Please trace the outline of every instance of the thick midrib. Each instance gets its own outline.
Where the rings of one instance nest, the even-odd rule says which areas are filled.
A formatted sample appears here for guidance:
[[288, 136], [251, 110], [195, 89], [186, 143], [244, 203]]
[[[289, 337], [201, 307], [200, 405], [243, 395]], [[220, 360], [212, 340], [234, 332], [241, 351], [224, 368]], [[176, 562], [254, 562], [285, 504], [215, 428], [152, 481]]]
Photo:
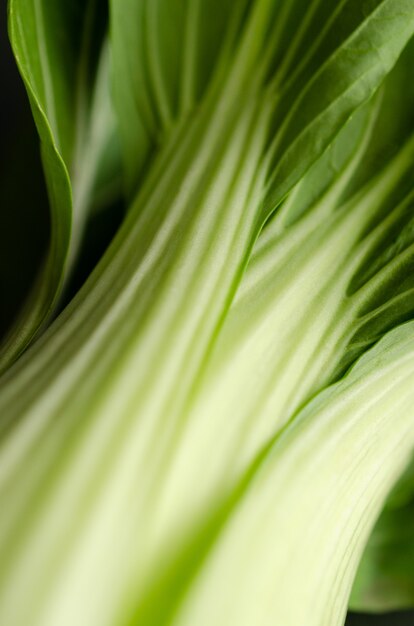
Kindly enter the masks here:
[[[241, 100], [249, 102], [253, 82], [257, 88], [260, 81], [256, 75], [249, 79], [249, 70], [261, 51], [250, 46], [251, 41], [258, 39], [262, 28], [265, 28], [267, 11], [271, 11], [271, 2], [264, 0], [256, 5], [254, 15], [244, 37], [233, 66], [214, 80], [195, 120], [185, 121], [173, 132], [155, 167], [147, 178], [139, 198], [131, 212], [134, 216], [124, 226], [123, 233], [129, 228], [133, 230], [148, 228], [148, 218], [151, 219], [151, 211], [144, 212], [137, 220], [136, 215], [142, 208], [155, 200], [150, 198], [156, 186], [156, 193], [172, 193], [168, 185], [177, 186], [174, 182], [168, 183], [167, 188], [161, 183], [166, 180], [182, 181], [191, 159], [186, 159], [190, 150], [197, 154], [197, 133], [199, 145], [203, 143], [200, 137], [200, 128], [203, 133], [209, 123], [212, 139], [205, 132], [206, 139], [205, 143], [214, 143], [220, 135], [226, 136], [233, 123], [235, 113], [239, 114]], [[32, 359], [33, 366], [27, 362], [22, 362], [20, 381], [21, 386], [37, 395], [35, 380], [40, 380], [39, 371], [46, 372], [48, 362], [53, 360], [58, 370], [60, 353], [64, 348], [66, 361], [73, 344], [71, 337], [76, 325], [86, 339], [98, 322], [94, 304], [97, 300], [106, 301], [111, 305], [111, 298], [108, 294], [108, 287], [103, 276], [105, 274], [113, 296], [122, 287], [117, 284], [127, 272], [124, 267], [132, 253], [128, 248], [128, 237], [118, 236], [89, 280], [87, 288], [82, 290], [73, 304], [52, 331], [60, 336], [52, 342], [47, 339], [38, 345], [38, 360]], [[7, 392], [8, 396], [3, 403], [19, 403], [21, 396], [18, 385], [10, 384], [9, 378]], [[109, 281], [110, 275], [108, 266], [112, 266], [113, 281]], [[94, 298], [88, 297], [93, 288], [95, 292]], [[68, 317], [72, 317], [71, 324], [66, 324]], [[86, 299], [84, 306], [80, 308], [80, 303]], [[143, 248], [147, 248], [147, 242], [143, 241]], [[166, 161], [166, 155], [170, 156], [170, 162]], [[173, 142], [178, 135], [178, 143]], [[166, 172], [162, 169], [163, 162]]]
[[[197, 420], [189, 421], [181, 441], [177, 431], [171, 441], [171, 448], [174, 452], [174, 463], [165, 474], [169, 476], [165, 489], [173, 493], [173, 500], [162, 504], [161, 519], [169, 519], [164, 510], [181, 510], [190, 504], [185, 500], [190, 496], [193, 504], [206, 499], [205, 490], [213, 494], [224, 475], [230, 484], [269, 436], [281, 429], [303, 403], [330, 381], [345, 353], [348, 343], [359, 323], [360, 293], [351, 298], [347, 297], [348, 284], [364, 258], [397, 218], [401, 208], [397, 207], [365, 240], [360, 238], [410, 165], [414, 145], [412, 139], [377, 180], [328, 219], [317, 207], [303, 222], [296, 225], [279, 240], [281, 251], [277, 253], [278, 244], [268, 253], [269, 269], [258, 289], [245, 294], [244, 302], [233, 303], [207, 371], [207, 376], [192, 408]], [[174, 492], [170, 485], [185, 485], [186, 463], [179, 461], [191, 458], [195, 464], [204, 458], [206, 469], [213, 446], [215, 451], [214, 472], [205, 471], [195, 494]], [[374, 282], [381, 284], [381, 275]], [[234, 406], [240, 407], [235, 415]]]
[[[127, 308], [120, 298], [116, 296], [129, 288], [133, 293], [137, 288], [137, 283], [143, 281], [142, 277], [137, 280], [137, 276], [148, 276], [151, 281], [153, 277], [153, 266], [157, 264], [157, 258], [149, 257], [151, 261], [144, 272], [137, 256], [131, 258], [131, 249], [137, 248], [138, 255], [141, 248], [148, 248], [148, 241], [145, 241], [148, 230], [144, 230], [145, 224], [139, 229], [143, 220], [139, 219], [146, 216], [138, 214], [138, 229], [136, 224], [131, 225], [137, 232], [132, 232], [132, 237], [120, 238], [121, 247], [117, 244], [115, 252], [121, 251], [123, 255], [119, 254], [112, 266], [108, 266], [105, 277], [105, 270], [101, 280], [94, 285], [89, 295], [85, 299], [82, 306], [74, 307], [73, 323], [64, 325], [63, 330], [64, 341], [59, 341], [59, 329], [52, 341], [45, 342], [47, 350], [45, 359], [40, 348], [39, 360], [31, 367], [32, 373], [37, 373], [40, 380], [46, 379], [48, 388], [50, 384], [50, 373], [46, 371], [49, 360], [53, 364], [54, 370], [59, 369], [59, 356], [61, 356], [63, 364], [70, 359], [71, 353], [77, 353], [76, 340], [73, 344], [73, 335], [82, 329], [82, 337], [77, 339], [78, 344], [99, 326], [99, 313], [104, 321], [114, 315], [112, 309], [121, 308], [121, 312]], [[32, 377], [28, 379], [24, 376], [28, 368], [23, 368], [23, 381], [19, 381], [18, 374], [16, 381], [5, 381], [5, 387], [3, 397], [3, 415], [7, 416], [8, 412], [17, 416], [20, 412], [24, 412], [24, 406], [19, 408], [18, 404], [20, 386], [19, 382], [26, 386], [30, 383], [30, 391], [37, 394], [40, 390], [35, 388], [36, 378]], [[165, 251], [169, 244], [168, 232], [164, 232], [165, 242], [159, 249], [158, 257], [165, 255]], [[161, 201], [164, 194], [168, 195], [168, 191], [163, 189], [161, 179], [156, 191]], [[170, 235], [174, 237], [176, 229], [180, 227], [180, 222], [172, 215], [172, 225], [173, 229]], [[155, 207], [153, 202], [154, 198], [150, 196], [147, 201], [151, 209], [145, 213], [151, 218], [151, 212]], [[223, 212], [220, 207], [212, 207], [216, 212], [216, 217], [219, 221], [223, 219]], [[199, 163], [199, 170], [204, 168], [204, 160], [208, 154], [208, 150]], [[87, 353], [93, 346], [93, 341], [82, 347]], [[26, 400], [29, 406], [33, 404], [34, 398], [30, 397]], [[199, 258], [205, 253], [201, 250], [196, 252]], [[130, 224], [124, 230], [124, 234], [128, 235]], [[234, 222], [234, 228], [239, 227], [237, 218]], [[175, 211], [181, 211], [183, 206], [178, 205]], [[184, 222], [189, 219], [184, 212], [183, 216]], [[13, 394], [13, 384], [9, 383], [16, 383], [16, 390]], [[176, 183], [171, 191], [176, 194]], [[119, 320], [115, 318], [115, 324], [119, 326]], [[218, 246], [222, 242], [216, 237]], [[67, 346], [71, 350], [66, 354]], [[190, 204], [189, 210], [194, 212]], [[113, 300], [115, 302], [112, 307], [110, 306]], [[212, 225], [215, 217], [212, 217]], [[159, 229], [156, 237], [159, 237]], [[143, 239], [143, 245], [139, 245]], [[209, 246], [210, 250], [215, 246]], [[39, 372], [40, 366], [43, 372]], [[151, 246], [148, 251], [152, 252]], [[182, 255], [181, 249], [178, 254]], [[56, 350], [60, 351], [57, 356]], [[147, 313], [147, 318], [151, 314]], [[138, 323], [136, 319], [134, 325]], [[218, 132], [222, 131], [219, 127]], [[112, 268], [112, 277], [110, 272]], [[10, 394], [8, 398], [6, 393]], [[190, 201], [194, 198], [190, 197]], [[191, 249], [191, 241], [189, 244]]]
[[[159, 278], [150, 263], [144, 278], [136, 281], [137, 262], [130, 259], [126, 267], [130, 268], [123, 280], [121, 296], [112, 295], [116, 302], [109, 311], [101, 310], [104, 332], [99, 333], [99, 317], [89, 320], [87, 331], [101, 336], [82, 345], [83, 338], [73, 337], [75, 344], [63, 360], [61, 369], [42, 373], [49, 378], [43, 392], [43, 383], [35, 388], [37, 395], [21, 405], [15, 415], [20, 422], [5, 440], [2, 452], [3, 468], [2, 476], [11, 478], [8, 496], [10, 506], [8, 519], [23, 520], [21, 507], [30, 509], [36, 500], [35, 484], [40, 484], [51, 459], [57, 473], [55, 444], [71, 432], [83, 415], [89, 415], [86, 423], [79, 426], [87, 439], [93, 434], [95, 417], [105, 414], [104, 401], [118, 396], [119, 402], [118, 415], [112, 415], [113, 429], [120, 428], [119, 415], [127, 420], [163, 414], [170, 392], [166, 390], [160, 405], [160, 366], [167, 370], [168, 388], [177, 380], [177, 353], [191, 363], [184, 387], [189, 389], [217, 324], [222, 315], [222, 308], [233, 289], [256, 228], [262, 186], [255, 190], [261, 160], [267, 116], [253, 98], [227, 137], [222, 135], [222, 128], [213, 142], [208, 126], [205, 133], [211, 146], [194, 170], [194, 155], [187, 155], [188, 162], [192, 164], [193, 178], [185, 180], [183, 201], [172, 207], [176, 214], [170, 233], [161, 249], [169, 263], [164, 263]], [[157, 280], [159, 292], [148, 309], [143, 310], [140, 289], [144, 280]], [[30, 454], [30, 449], [36, 450], [36, 462], [30, 475], [18, 471], [20, 456]], [[127, 236], [126, 248], [129, 252], [134, 242], [137, 247], [145, 236], [140, 230], [138, 240]], [[169, 407], [170, 414], [177, 412], [186, 395], [182, 390], [178, 404]], [[253, 194], [246, 207], [240, 200], [250, 189]], [[176, 251], [174, 239], [177, 235], [177, 227], [184, 230]], [[179, 332], [184, 345], [175, 346], [171, 339]], [[215, 303], [206, 316], [203, 301]], [[145, 211], [154, 211], [157, 205], [150, 202], [149, 208], [140, 213], [143, 221]], [[111, 345], [109, 338], [117, 331], [117, 346]], [[177, 296], [184, 304], [184, 311], [177, 311]], [[13, 404], [5, 405], [5, 415], [14, 409]], [[143, 354], [141, 344], [146, 342], [150, 350]], [[77, 360], [76, 349], [85, 357]], [[98, 450], [96, 456], [98, 468], [101, 460]], [[220, 263], [211, 264], [213, 258], [220, 258]], [[102, 303], [95, 300], [97, 309], [102, 309]], [[128, 387], [127, 398], [120, 396]], [[184, 271], [185, 281], [181, 280], [180, 271]], [[145, 364], [149, 375], [140, 369]], [[175, 371], [168, 372], [173, 362]], [[196, 302], [201, 292], [202, 302]], [[196, 196], [200, 205], [193, 204]], [[193, 234], [201, 232], [194, 241]], [[96, 295], [92, 289], [89, 299]], [[118, 311], [119, 301], [125, 299]], [[208, 165], [206, 179], [205, 158]], [[222, 234], [213, 238], [213, 232]], [[126, 374], [128, 386], [123, 383]], [[157, 406], [150, 409], [153, 400]], [[193, 354], [187, 352], [191, 345]]]
[[[359, 233], [370, 216], [344, 213], [322, 233], [314, 233], [314, 242], [287, 257], [286, 269], [289, 279], [285, 281], [275, 273], [273, 277], [273, 300], [278, 303], [277, 309], [272, 308], [257, 332], [247, 334], [239, 351], [219, 336], [218, 349], [209, 364], [206, 379], [190, 410], [193, 419], [188, 418], [183, 438], [176, 432], [170, 443], [173, 460], [171, 466], [163, 469], [168, 478], [165, 489], [173, 494], [173, 499], [162, 504], [160, 519], [172, 520], [164, 511], [183, 510], [189, 505], [185, 498], [191, 497], [193, 506], [198, 502], [208, 501], [208, 496], [224, 483], [230, 488], [268, 439], [281, 429], [297, 408], [308, 398], [315, 380], [321, 385], [327, 380], [336, 352], [341, 353], [341, 345], [332, 339], [333, 348], [326, 348], [325, 363], [320, 357], [314, 366], [312, 360], [332, 334], [341, 336], [347, 320], [342, 298], [346, 290], [348, 272], [346, 262]], [[174, 491], [174, 485], [185, 485], [186, 464], [179, 461], [191, 458], [194, 464], [204, 461], [206, 468], [210, 468], [208, 461], [213, 447], [215, 451], [214, 473], [206, 469], [195, 493]], [[313, 275], [323, 276], [317, 286], [312, 287]], [[331, 329], [334, 318], [338, 321], [340, 332]], [[265, 338], [268, 342], [271, 356], [266, 355]], [[230, 311], [230, 332], [233, 331]], [[239, 407], [235, 414], [233, 406]], [[226, 333], [226, 322], [222, 330]]]
[[[373, 524], [374, 518], [392, 482], [401, 470], [414, 442], [414, 426], [411, 415], [412, 392], [410, 384], [414, 362], [407, 346], [407, 353], [375, 375], [349, 385], [345, 381], [344, 394], [335, 399], [335, 389], [325, 396], [327, 400], [326, 409], [321, 411], [311, 405], [297, 423], [293, 423], [268, 455], [256, 479], [258, 484], [242, 502], [240, 512], [235, 511], [212, 556], [226, 550], [225, 540], [235, 538], [231, 553], [223, 553], [221, 573], [204, 565], [200, 587], [205, 579], [212, 584], [207, 596], [195, 597], [195, 613], [183, 612], [173, 625], [205, 624], [197, 610], [198, 600], [202, 608], [211, 600], [210, 591], [214, 594], [215, 580], [240, 585], [246, 573], [247, 586], [253, 580], [255, 567], [245, 567], [246, 562], [266, 565], [266, 559], [260, 550], [260, 544], [269, 548], [275, 570], [275, 575], [266, 577], [269, 595], [270, 585], [277, 584], [280, 592], [266, 623], [303, 624], [303, 615], [312, 616], [312, 624], [329, 624], [330, 606], [336, 602], [332, 595], [332, 582], [349, 552], [353, 552], [344, 580], [339, 580], [336, 590], [345, 600], [367, 530]], [[291, 544], [286, 547], [279, 539], [287, 525], [291, 531], [290, 536], [296, 543], [297, 537], [309, 532], [309, 540], [301, 545], [309, 546], [308, 556]], [[310, 602], [309, 606], [295, 605], [291, 597], [285, 597], [294, 578], [303, 575], [309, 583], [302, 582], [299, 588], [304, 594], [301, 600]], [[337, 541], [339, 523], [345, 527], [341, 542]], [[243, 528], [243, 514], [253, 525]], [[225, 619], [230, 616], [237, 621], [237, 613], [222, 613]], [[259, 477], [262, 472], [266, 477], [266, 487]], [[278, 532], [273, 543], [270, 537], [276, 528]], [[329, 488], [329, 483], [337, 481], [337, 488]], [[243, 623], [253, 623], [251, 616], [244, 619]], [[263, 504], [255, 501], [255, 491]], [[345, 471], [338, 471], [338, 460]], [[381, 457], [378, 448], [377, 441], [381, 442]], [[349, 504], [344, 506], [344, 493]], [[339, 621], [343, 616], [339, 614], [334, 616]], [[313, 591], [318, 588], [316, 601]], [[377, 433], [378, 440], [373, 438], [372, 433]], [[190, 593], [189, 598], [188, 607], [192, 606]], [[326, 515], [328, 508], [333, 516]], [[256, 543], [259, 549], [255, 557]]]
[[[202, 113], [201, 120], [193, 122], [185, 132], [181, 129], [176, 140], [172, 136], [172, 141], [168, 143], [147, 179], [120, 233], [116, 238], [100, 263], [89, 279], [87, 284], [47, 336], [39, 342], [32, 353], [38, 353], [35, 358], [22, 360], [20, 376], [12, 373], [5, 378], [4, 387], [8, 397], [3, 404], [10, 402], [10, 410], [13, 410], [12, 402], [20, 397], [19, 385], [33, 389], [33, 384], [40, 373], [53, 360], [55, 367], [59, 367], [59, 358], [64, 348], [67, 361], [72, 342], [72, 335], [76, 332], [87, 337], [99, 321], [100, 311], [106, 315], [112, 303], [133, 275], [135, 280], [143, 272], [141, 260], [145, 260], [145, 254], [151, 261], [149, 232], [156, 232], [156, 219], [161, 224], [163, 218], [156, 212], [156, 207], [162, 204], [164, 198], [170, 196], [174, 198], [177, 194], [180, 186], [186, 177], [190, 183], [196, 162], [199, 169], [205, 167], [214, 152], [214, 146], [222, 134], [224, 143], [229, 133], [226, 129], [226, 120], [229, 116], [229, 110], [225, 119], [217, 124], [217, 117], [209, 121], [210, 111]], [[162, 210], [170, 221], [177, 221], [177, 216], [173, 214], [169, 216], [164, 206]], [[52, 342], [49, 335], [56, 335]], [[235, 113], [230, 106], [230, 114]], [[159, 254], [163, 254], [162, 245]], [[151, 268], [147, 264], [147, 271]], [[15, 377], [17, 381], [15, 390]], [[96, 307], [98, 301], [100, 306]]]
[[[403, 199], [400, 205], [389, 211], [389, 215], [374, 228], [360, 241], [365, 229], [382, 212], [382, 207], [411, 166], [414, 150], [414, 139], [411, 138], [396, 157], [380, 174], [333, 215], [326, 215], [324, 198], [301, 220], [272, 242], [249, 266], [222, 333], [222, 359], [231, 360], [235, 345], [240, 351], [240, 346], [256, 333], [259, 321], [276, 312], [276, 305], [283, 297], [284, 292], [300, 281], [301, 271], [308, 272], [318, 277], [317, 290], [323, 292], [325, 280], [329, 283], [332, 266], [328, 256], [328, 264], [324, 270], [317, 268], [313, 258], [320, 247], [329, 246], [328, 242], [344, 229], [337, 244], [337, 251], [332, 259], [333, 263], [337, 262], [340, 255], [344, 255], [336, 281], [343, 297], [348, 294], [349, 285], [355, 272], [396, 221], [411, 201], [412, 193]], [[392, 273], [394, 266], [401, 263], [401, 257], [410, 256], [410, 249], [400, 254], [355, 294], [349, 304], [349, 315], [358, 318], [361, 306], [384, 281], [384, 276]], [[303, 302], [308, 302], [312, 296], [305, 281], [303, 291]], [[300, 296], [296, 295], [296, 300], [300, 305]], [[291, 275], [294, 267], [296, 276]]]

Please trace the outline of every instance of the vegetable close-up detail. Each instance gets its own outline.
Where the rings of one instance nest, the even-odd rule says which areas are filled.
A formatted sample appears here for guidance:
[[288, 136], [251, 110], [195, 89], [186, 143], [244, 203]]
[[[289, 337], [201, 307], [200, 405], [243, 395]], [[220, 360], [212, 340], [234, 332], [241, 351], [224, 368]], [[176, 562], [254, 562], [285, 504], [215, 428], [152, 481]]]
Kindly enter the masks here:
[[[1, 213], [11, 216], [26, 191], [14, 229], [2, 216], [0, 238], [1, 293], [0, 380], [0, 625], [11, 626], [335, 626], [365, 624], [414, 624], [414, 470], [414, 0], [8, 0], [8, 39], [32, 115], [41, 166], [34, 166], [24, 140], [11, 139], [8, 167], [2, 172]], [[24, 244], [33, 229], [33, 252]]]

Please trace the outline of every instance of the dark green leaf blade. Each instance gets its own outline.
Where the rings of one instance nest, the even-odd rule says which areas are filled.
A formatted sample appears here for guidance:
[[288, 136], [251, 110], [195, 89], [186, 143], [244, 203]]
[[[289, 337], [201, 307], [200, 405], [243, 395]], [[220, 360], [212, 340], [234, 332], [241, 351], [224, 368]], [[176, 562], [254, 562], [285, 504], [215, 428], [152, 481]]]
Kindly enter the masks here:
[[[109, 100], [108, 55], [103, 44], [106, 29], [105, 4], [99, 0], [90, 0], [86, 5], [79, 3], [9, 0], [9, 31], [14, 53], [27, 90], [40, 139], [42, 157], [49, 196], [51, 231], [49, 249], [38, 277], [20, 313], [0, 349], [0, 371], [19, 355], [53, 315], [76, 260], [86, 222], [95, 204], [102, 185], [96, 184], [102, 177], [102, 170], [106, 170], [106, 181], [119, 178], [119, 161], [115, 125]], [[108, 161], [108, 153], [114, 154], [114, 158]]]

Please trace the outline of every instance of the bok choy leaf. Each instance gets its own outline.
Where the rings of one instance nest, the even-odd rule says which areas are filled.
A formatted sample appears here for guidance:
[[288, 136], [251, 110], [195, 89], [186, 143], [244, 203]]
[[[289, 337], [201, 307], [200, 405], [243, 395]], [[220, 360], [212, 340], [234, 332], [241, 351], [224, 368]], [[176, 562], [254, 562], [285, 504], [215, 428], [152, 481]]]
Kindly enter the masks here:
[[112, 193], [118, 193], [120, 175], [118, 142], [109, 86], [108, 53], [106, 34], [105, 3], [98, 0], [88, 0], [85, 6], [79, 2], [56, 2], [11, 0], [9, 4], [9, 26], [12, 45], [29, 97], [39, 134], [50, 205], [51, 231], [49, 249], [36, 282], [19, 316], [0, 347], [0, 371], [13, 361], [51, 317], [56, 309], [77, 257], [88, 217], [105, 194], [105, 203], [109, 201]]

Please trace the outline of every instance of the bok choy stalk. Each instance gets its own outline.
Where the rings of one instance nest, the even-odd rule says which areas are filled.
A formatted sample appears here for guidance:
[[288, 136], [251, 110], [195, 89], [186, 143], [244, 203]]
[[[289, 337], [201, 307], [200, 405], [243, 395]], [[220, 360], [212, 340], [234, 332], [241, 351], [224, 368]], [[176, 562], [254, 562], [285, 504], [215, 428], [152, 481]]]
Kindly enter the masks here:
[[[358, 559], [389, 490], [407, 464], [414, 445], [413, 387], [414, 351], [413, 322], [391, 329], [412, 316], [412, 178], [414, 138], [402, 142], [399, 127], [393, 129], [397, 143], [391, 154], [383, 150], [377, 134], [389, 103], [388, 89], [409, 66], [404, 56], [381, 93], [377, 92], [414, 30], [414, 12], [409, 2], [390, 0], [369, 3], [313, 1], [303, 18], [304, 3], [269, 0], [220, 2], [220, 20], [195, 37], [212, 2], [190, 2], [180, 19], [179, 2], [112, 1], [110, 43], [113, 56], [115, 99], [131, 207], [119, 232], [83, 288], [55, 322], [2, 378], [0, 401], [0, 496], [4, 513], [0, 520], [0, 618], [12, 626], [172, 624], [282, 624], [341, 625]], [[345, 377], [343, 373], [363, 351], [367, 351]]]

